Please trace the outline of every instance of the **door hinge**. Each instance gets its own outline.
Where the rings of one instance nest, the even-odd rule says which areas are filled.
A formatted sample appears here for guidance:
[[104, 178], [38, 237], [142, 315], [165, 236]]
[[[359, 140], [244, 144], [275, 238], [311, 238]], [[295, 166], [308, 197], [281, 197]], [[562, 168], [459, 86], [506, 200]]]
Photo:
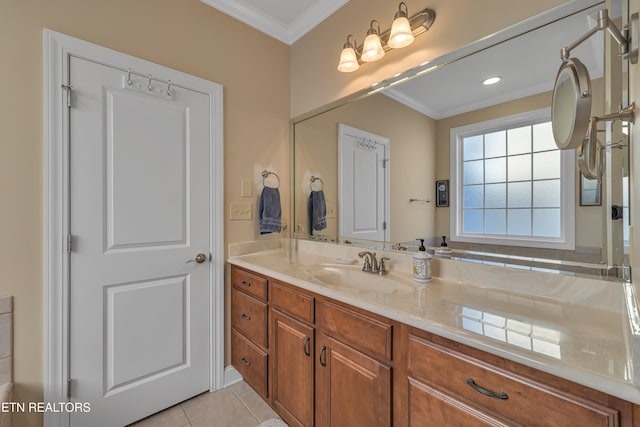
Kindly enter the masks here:
[[387, 222], [385, 220], [382, 224], [382, 229], [385, 230], [386, 230], [387, 226]]
[[67, 397], [69, 400], [72, 396], [72, 385], [74, 381], [75, 380], [69, 379], [67, 381]]
[[67, 107], [70, 108], [71, 106], [71, 98], [72, 86], [70, 85], [63, 85], [65, 84], [61, 85], [62, 89], [65, 91], [66, 95], [66, 99]]
[[67, 252], [70, 253], [72, 252], [72, 248], [73, 238], [71, 234], [70, 233], [67, 235], [66, 242], [67, 248]]

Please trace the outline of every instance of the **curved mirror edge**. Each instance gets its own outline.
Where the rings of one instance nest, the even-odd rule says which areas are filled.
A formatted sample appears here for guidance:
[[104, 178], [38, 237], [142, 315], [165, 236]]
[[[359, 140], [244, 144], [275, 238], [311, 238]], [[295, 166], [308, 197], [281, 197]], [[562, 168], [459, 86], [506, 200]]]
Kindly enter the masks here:
[[[365, 98], [411, 79], [439, 70], [447, 65], [540, 28], [568, 16], [577, 14], [596, 6], [605, 7], [605, 1], [593, 1], [588, 3], [578, 2], [560, 6], [516, 24], [436, 59], [427, 64], [422, 64], [394, 77], [381, 82], [295, 118], [291, 120], [292, 136], [292, 176], [295, 177], [295, 131], [296, 125], [320, 115]], [[451, 254], [436, 254], [438, 246], [427, 246], [428, 251], [437, 258], [449, 258], [455, 260], [526, 269], [579, 277], [595, 278], [617, 282], [630, 280], [630, 269], [627, 261], [620, 265], [604, 262], [600, 263], [576, 261], [489, 252], [480, 250], [452, 249]], [[384, 241], [346, 239], [341, 237], [321, 236], [313, 236], [291, 229], [291, 236], [295, 239], [313, 240], [357, 247], [404, 252], [417, 250], [417, 245]], [[628, 254], [628, 244], [623, 251]], [[629, 83], [624, 81], [625, 88]], [[292, 187], [292, 197], [295, 193]], [[292, 210], [296, 205], [294, 200]], [[292, 216], [295, 221], [295, 211]], [[292, 183], [293, 188], [297, 184]]]

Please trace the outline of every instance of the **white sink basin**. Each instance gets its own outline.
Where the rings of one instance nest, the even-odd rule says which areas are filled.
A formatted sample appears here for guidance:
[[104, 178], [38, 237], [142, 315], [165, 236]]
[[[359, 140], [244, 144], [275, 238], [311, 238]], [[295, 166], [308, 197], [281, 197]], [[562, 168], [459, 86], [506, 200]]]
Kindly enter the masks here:
[[307, 269], [304, 273], [309, 276], [310, 281], [317, 282], [328, 287], [345, 290], [351, 290], [361, 292], [372, 292], [380, 294], [412, 294], [420, 285], [414, 284], [405, 278], [391, 273], [385, 276], [380, 276], [375, 274], [364, 272], [359, 268], [352, 267], [332, 266], [320, 266]]

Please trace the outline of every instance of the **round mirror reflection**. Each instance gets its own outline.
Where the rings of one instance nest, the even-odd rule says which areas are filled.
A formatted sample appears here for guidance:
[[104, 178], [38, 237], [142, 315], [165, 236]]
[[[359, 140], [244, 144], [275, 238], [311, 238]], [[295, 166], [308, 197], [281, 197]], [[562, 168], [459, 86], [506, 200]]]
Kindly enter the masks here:
[[591, 109], [591, 90], [590, 79], [587, 69], [578, 59], [570, 58], [562, 64], [557, 75], [553, 93], [552, 108], [552, 126], [554, 138], [559, 149], [572, 149], [580, 146], [587, 132]]

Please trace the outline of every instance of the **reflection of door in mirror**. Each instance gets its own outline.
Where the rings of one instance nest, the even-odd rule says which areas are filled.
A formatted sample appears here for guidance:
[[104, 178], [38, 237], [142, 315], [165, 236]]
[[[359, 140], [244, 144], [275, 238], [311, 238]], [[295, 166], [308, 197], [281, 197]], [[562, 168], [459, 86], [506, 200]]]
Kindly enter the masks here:
[[368, 240], [389, 241], [389, 198], [388, 194], [389, 178], [387, 163], [389, 159], [389, 139], [366, 131], [339, 123], [338, 143], [339, 147], [339, 234], [341, 238], [364, 239]]

